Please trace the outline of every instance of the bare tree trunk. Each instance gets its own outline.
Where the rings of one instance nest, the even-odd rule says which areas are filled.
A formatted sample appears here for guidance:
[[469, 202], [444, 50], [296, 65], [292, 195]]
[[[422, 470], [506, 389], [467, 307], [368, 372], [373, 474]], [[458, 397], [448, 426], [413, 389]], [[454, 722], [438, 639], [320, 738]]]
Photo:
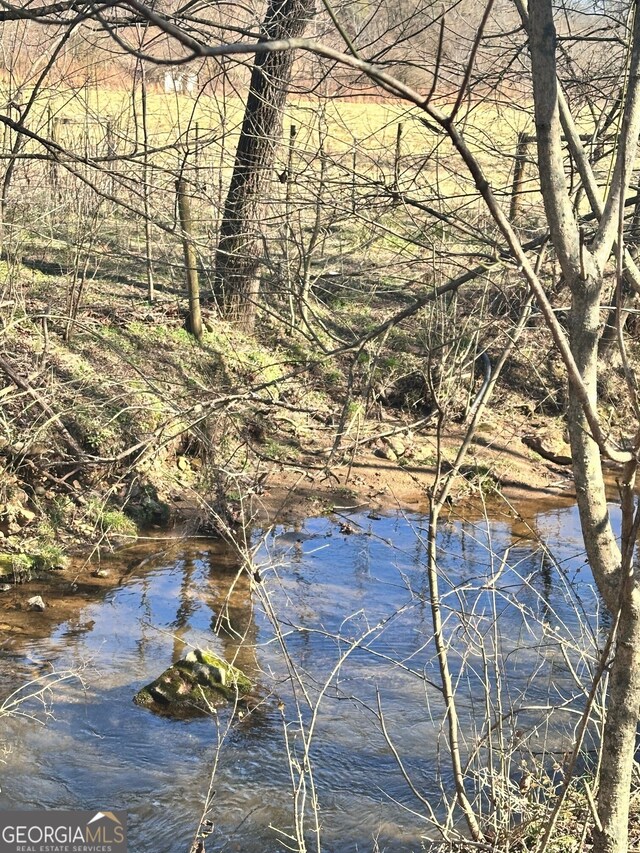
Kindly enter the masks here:
[[[610, 522], [600, 449], [593, 437], [585, 417], [583, 406], [570, 384], [567, 421], [576, 491], [582, 531], [588, 558], [598, 586], [610, 610], [614, 613], [618, 605], [620, 576], [618, 568], [620, 563], [620, 553]], [[599, 307], [599, 291], [590, 290], [574, 282], [570, 320], [571, 328], [571, 349], [580, 374], [594, 407], [597, 401]]]
[[[572, 295], [571, 320], [571, 352], [592, 409], [597, 403], [598, 349], [603, 270], [615, 241], [622, 242], [621, 208], [635, 155], [640, 124], [639, 103], [640, 23], [638, 13], [634, 22], [627, 98], [609, 195], [600, 213], [600, 223], [592, 248], [586, 247], [574, 216], [564, 171], [558, 86], [555, 61], [556, 37], [551, 0], [530, 0], [530, 48], [531, 52], [540, 182], [553, 244]], [[610, 525], [599, 446], [585, 417], [585, 401], [579, 399], [576, 385], [570, 382], [568, 422], [577, 495], [585, 547], [596, 582], [612, 613], [619, 613], [618, 638], [612, 669], [602, 752], [598, 810], [601, 826], [594, 835], [594, 853], [627, 853], [631, 772], [634, 755], [640, 697], [640, 588], [636, 578], [622, 578], [621, 555]], [[631, 461], [633, 477], [637, 461]], [[630, 520], [623, 516], [623, 526]]]
[[602, 829], [594, 828], [594, 850], [600, 853], [623, 853], [628, 847], [629, 797], [635, 755], [638, 712], [640, 705], [640, 591], [636, 588], [622, 603], [617, 644], [610, 674], [607, 716], [602, 747], [602, 761], [599, 781], [598, 808]]
[[197, 340], [201, 340], [203, 331], [200, 305], [199, 284], [196, 253], [192, 241], [192, 225], [190, 201], [184, 179], [180, 178], [176, 183], [179, 216], [182, 233], [182, 237], [189, 304], [189, 330]]
[[149, 146], [150, 142], [149, 135], [147, 100], [147, 82], [146, 71], [144, 63], [140, 63], [141, 118], [142, 122], [143, 146], [143, 165], [142, 170], [143, 192], [144, 225], [145, 235], [145, 261], [147, 280], [147, 297], [150, 304], [155, 300], [155, 294], [152, 255], [151, 219], [150, 208], [150, 198], [151, 194], [149, 160]]
[[[255, 58], [243, 123], [236, 153], [234, 169], [225, 205], [216, 257], [216, 286], [224, 317], [243, 324], [246, 329], [253, 329], [258, 304], [261, 230], [260, 218], [272, 178], [276, 148], [281, 137], [283, 114], [294, 58], [292, 51], [258, 53]], [[314, 9], [314, 0], [270, 0], [264, 21], [262, 40], [298, 38], [303, 35], [306, 24]]]

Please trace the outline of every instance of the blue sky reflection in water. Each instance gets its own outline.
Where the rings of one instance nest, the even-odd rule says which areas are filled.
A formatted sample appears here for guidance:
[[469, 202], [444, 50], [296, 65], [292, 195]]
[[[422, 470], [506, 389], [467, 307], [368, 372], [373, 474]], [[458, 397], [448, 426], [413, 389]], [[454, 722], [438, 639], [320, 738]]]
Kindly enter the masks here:
[[[46, 726], [24, 718], [3, 721], [0, 807], [105, 807], [129, 810], [131, 849], [167, 853], [186, 850], [202, 806], [217, 736], [216, 724], [210, 718], [176, 723], [134, 706], [132, 694], [185, 652], [186, 644], [211, 647], [242, 667], [260, 683], [265, 700], [255, 712], [234, 723], [223, 745], [215, 785], [215, 831], [206, 849], [265, 853], [283, 849], [274, 827], [288, 832], [291, 825], [291, 791], [282, 724], [299, 751], [296, 708], [286, 666], [261, 598], [266, 595], [279, 618], [287, 648], [313, 703], [323, 691], [311, 755], [321, 809], [323, 850], [340, 853], [378, 849], [396, 852], [420, 850], [420, 837], [430, 827], [408, 809], [423, 810], [407, 787], [376, 720], [378, 692], [388, 732], [416, 785], [438, 811], [442, 788], [451, 790], [448, 764], [439, 765], [442, 714], [425, 571], [425, 519], [417, 516], [370, 519], [364, 514], [350, 516], [355, 533], [345, 534], [335, 520], [320, 518], [270, 534], [257, 555], [263, 582], [257, 595], [245, 576], [236, 579], [228, 554], [201, 541], [187, 545], [170, 560], [158, 559], [54, 629], [45, 640], [14, 639], [5, 642], [0, 674], [3, 691], [47, 667], [83, 666], [84, 683], [56, 691]], [[462, 729], [469, 747], [482, 735], [485, 702], [482, 678], [489, 678], [492, 713], [520, 710], [506, 733], [523, 744], [514, 753], [514, 775], [522, 758], [540, 760], [552, 749], [559, 756], [570, 742], [582, 682], [588, 684], [588, 660], [602, 615], [582, 553], [575, 507], [538, 513], [531, 523], [554, 557], [538, 546], [521, 522], [511, 519], [442, 522], [439, 544], [443, 613], [452, 644], [451, 664], [458, 686]], [[496, 705], [496, 674], [502, 683], [501, 706]], [[336, 675], [326, 683], [340, 656], [345, 658]], [[549, 720], [546, 705], [559, 706]]]

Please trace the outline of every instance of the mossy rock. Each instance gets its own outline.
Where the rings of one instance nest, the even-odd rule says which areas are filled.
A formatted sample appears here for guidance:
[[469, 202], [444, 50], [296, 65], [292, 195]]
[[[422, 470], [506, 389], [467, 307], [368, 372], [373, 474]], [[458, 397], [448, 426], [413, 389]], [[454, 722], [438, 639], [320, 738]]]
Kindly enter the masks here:
[[125, 509], [126, 514], [139, 526], [143, 528], [153, 525], [164, 527], [168, 524], [170, 517], [169, 505], [160, 499], [154, 486], [147, 484], [140, 489], [139, 493], [128, 502]]
[[9, 581], [19, 583], [27, 582], [32, 579], [36, 572], [37, 566], [34, 558], [26, 554], [0, 553], [0, 579], [4, 582]]
[[38, 546], [31, 558], [36, 569], [44, 571], [62, 570], [68, 566], [68, 559], [60, 547], [52, 544], [44, 544]]
[[252, 684], [242, 671], [206, 650], [195, 649], [167, 669], [154, 681], [140, 690], [134, 697], [135, 703], [165, 715], [181, 718], [203, 715], [218, 707], [242, 699], [252, 688]]

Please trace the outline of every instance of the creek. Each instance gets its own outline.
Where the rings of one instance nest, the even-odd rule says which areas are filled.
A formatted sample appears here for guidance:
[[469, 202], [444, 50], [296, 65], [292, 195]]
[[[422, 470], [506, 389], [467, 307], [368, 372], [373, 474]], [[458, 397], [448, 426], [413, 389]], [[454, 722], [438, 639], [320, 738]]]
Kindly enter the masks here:
[[[381, 850], [396, 853], [421, 850], [421, 837], [434, 835], [423, 806], [411, 791], [377, 719], [381, 707], [387, 733], [415, 786], [439, 817], [443, 815], [442, 791], [452, 791], [425, 568], [426, 519], [418, 515], [370, 516], [364, 512], [279, 527], [262, 539], [255, 533], [257, 577], [239, 571], [235, 553], [226, 545], [200, 540], [177, 541], [134, 571], [123, 571], [119, 583], [42, 631], [2, 637], [0, 696], [47, 672], [74, 669], [79, 675], [22, 707], [27, 715], [2, 718], [0, 732], [0, 808], [119, 808], [128, 811], [130, 850], [158, 853], [187, 853], [200, 816], [216, 751], [214, 831], [205, 849], [265, 853], [279, 850], [292, 826], [291, 757], [301, 762], [301, 724], [307, 731], [312, 716], [302, 694], [319, 703], [310, 757], [322, 824], [322, 850], [332, 853]], [[477, 779], [487, 763], [485, 714], [504, 717], [510, 776], [516, 781], [525, 761], [530, 769], [545, 766], [570, 746], [596, 646], [607, 623], [585, 562], [575, 506], [545, 506], [528, 510], [525, 519], [503, 513], [493, 518], [443, 519], [438, 539], [444, 617], [466, 751], [479, 742]], [[260, 701], [251, 713], [174, 721], [132, 704], [133, 694], [192, 647], [210, 648], [242, 668], [257, 684]], [[126, 554], [117, 554], [110, 570], [123, 570]], [[41, 614], [24, 613], [33, 625]]]

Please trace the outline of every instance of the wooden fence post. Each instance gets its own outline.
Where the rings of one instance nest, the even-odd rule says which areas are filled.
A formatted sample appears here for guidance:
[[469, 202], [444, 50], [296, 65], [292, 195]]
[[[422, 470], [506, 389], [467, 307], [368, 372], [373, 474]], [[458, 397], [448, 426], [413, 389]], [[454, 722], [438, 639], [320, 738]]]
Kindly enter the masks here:
[[197, 188], [199, 188], [201, 164], [200, 163], [201, 154], [200, 147], [200, 133], [199, 124], [197, 121], [194, 126], [194, 159], [195, 183]]
[[357, 159], [357, 140], [354, 139], [354, 142], [352, 150], [352, 164], [351, 187], [351, 205], [352, 213], [355, 214], [357, 206], [356, 191], [356, 181]]
[[403, 128], [402, 122], [398, 122], [397, 128], [394, 161], [394, 172], [392, 188], [394, 192], [397, 192], [399, 188], [399, 165], [401, 150], [401, 143]]
[[517, 140], [513, 178], [509, 216], [512, 222], [516, 219], [520, 209], [520, 206], [528, 146], [530, 141], [529, 135], [523, 132], [519, 132]]
[[[49, 172], [50, 184], [53, 198], [58, 201], [58, 173], [57, 154], [50, 152], [51, 159]], [[58, 143], [58, 119], [53, 116], [53, 112], [50, 103], [47, 108], [47, 138], [53, 143]]]

